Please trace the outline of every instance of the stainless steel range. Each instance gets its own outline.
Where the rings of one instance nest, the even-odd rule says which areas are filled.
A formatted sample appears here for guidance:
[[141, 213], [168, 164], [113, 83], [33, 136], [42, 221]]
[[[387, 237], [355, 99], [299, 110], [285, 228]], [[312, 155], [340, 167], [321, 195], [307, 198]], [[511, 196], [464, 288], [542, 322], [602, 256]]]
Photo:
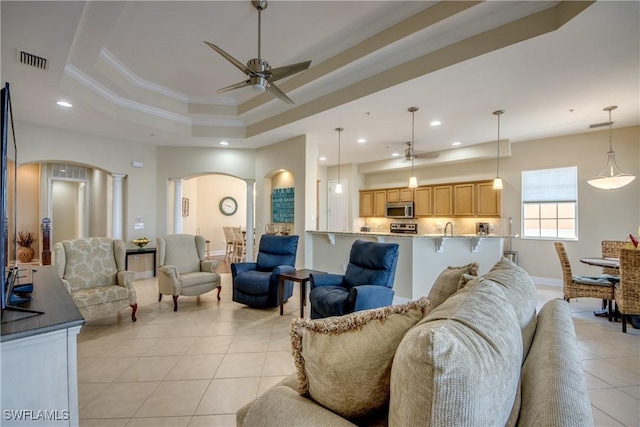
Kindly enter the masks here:
[[390, 233], [411, 234], [418, 234], [418, 225], [415, 223], [390, 223]]

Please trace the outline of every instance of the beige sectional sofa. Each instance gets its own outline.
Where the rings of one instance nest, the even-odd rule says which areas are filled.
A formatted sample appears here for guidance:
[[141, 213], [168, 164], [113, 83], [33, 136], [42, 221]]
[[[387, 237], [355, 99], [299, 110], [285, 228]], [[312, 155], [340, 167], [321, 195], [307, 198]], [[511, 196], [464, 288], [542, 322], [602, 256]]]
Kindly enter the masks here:
[[504, 257], [486, 274], [480, 277], [474, 275], [477, 265], [452, 267], [442, 272], [428, 297], [407, 304], [315, 321], [303, 319], [293, 321], [291, 327], [292, 345], [297, 372], [240, 409], [237, 414], [237, 424], [244, 426], [330, 426], [367, 425], [416, 426], [582, 426], [594, 425], [569, 306], [561, 299], [548, 301], [537, 314], [535, 285], [525, 271]]

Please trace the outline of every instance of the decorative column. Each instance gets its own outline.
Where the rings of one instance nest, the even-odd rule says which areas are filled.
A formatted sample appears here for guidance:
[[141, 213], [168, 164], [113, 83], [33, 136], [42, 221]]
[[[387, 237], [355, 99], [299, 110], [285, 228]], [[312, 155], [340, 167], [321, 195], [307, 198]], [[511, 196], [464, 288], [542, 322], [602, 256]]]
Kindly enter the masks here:
[[174, 184], [174, 216], [173, 220], [174, 224], [173, 229], [174, 234], [178, 234], [182, 232], [182, 184], [183, 180], [180, 178], [171, 178], [171, 180]]
[[111, 173], [113, 179], [112, 188], [112, 238], [117, 239], [123, 239], [123, 182], [126, 174]]
[[251, 179], [245, 180], [247, 184], [246, 199], [246, 231], [246, 261], [254, 261], [254, 233], [253, 231], [255, 227], [254, 220], [254, 186], [255, 180]]

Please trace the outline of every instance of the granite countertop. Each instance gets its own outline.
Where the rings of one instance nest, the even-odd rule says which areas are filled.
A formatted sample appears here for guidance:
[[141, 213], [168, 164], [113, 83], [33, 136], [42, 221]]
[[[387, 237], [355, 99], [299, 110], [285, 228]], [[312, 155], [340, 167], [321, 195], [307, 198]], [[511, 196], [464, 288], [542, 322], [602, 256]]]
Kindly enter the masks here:
[[435, 234], [415, 234], [395, 233], [379, 231], [362, 232], [360, 231], [339, 231], [317, 230], [309, 230], [308, 232], [321, 234], [325, 234], [332, 233], [330, 234], [350, 235], [373, 236], [380, 236], [404, 238], [445, 238], [443, 239], [462, 238], [510, 238], [506, 235], [490, 234], [476, 235], [478, 234], [457, 234], [453, 235]]

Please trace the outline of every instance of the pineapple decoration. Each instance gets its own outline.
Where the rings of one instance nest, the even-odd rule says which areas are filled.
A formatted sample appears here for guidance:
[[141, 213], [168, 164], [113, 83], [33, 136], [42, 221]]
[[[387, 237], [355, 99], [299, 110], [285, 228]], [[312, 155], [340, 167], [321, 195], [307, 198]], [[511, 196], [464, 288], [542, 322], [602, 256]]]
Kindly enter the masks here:
[[35, 254], [34, 249], [30, 247], [36, 240], [35, 233], [28, 231], [19, 231], [16, 241], [19, 246], [17, 250], [17, 257], [19, 261], [23, 263], [27, 263], [31, 261]]

